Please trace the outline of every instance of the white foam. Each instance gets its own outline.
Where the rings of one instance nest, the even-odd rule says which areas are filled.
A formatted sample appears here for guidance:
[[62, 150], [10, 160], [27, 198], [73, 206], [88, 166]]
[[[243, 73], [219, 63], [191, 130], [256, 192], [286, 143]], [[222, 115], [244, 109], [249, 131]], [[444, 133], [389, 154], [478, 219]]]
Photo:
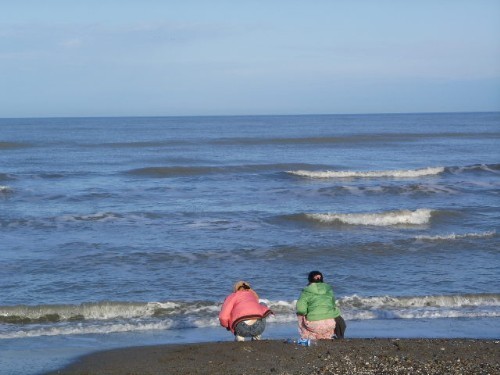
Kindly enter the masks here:
[[[221, 303], [197, 302], [168, 302], [131, 303], [111, 302], [75, 305], [20, 307], [0, 307], [0, 316], [13, 311], [17, 315], [28, 312], [29, 317], [43, 316], [52, 310], [61, 315], [63, 311], [75, 310], [80, 314], [86, 314], [85, 320], [73, 321], [69, 320], [52, 323], [20, 324], [0, 324], [0, 339], [46, 336], [92, 334], [99, 334], [140, 331], [219, 327], [218, 315]], [[387, 296], [377, 296], [365, 297], [356, 295], [346, 296], [337, 299], [337, 303], [342, 312], [342, 316], [347, 320], [396, 319], [407, 319], [500, 317], [500, 294], [471, 294], [469, 295], [444, 295], [407, 297]], [[269, 321], [275, 323], [288, 323], [296, 321], [296, 300], [287, 301], [262, 299], [261, 301], [273, 309], [274, 315], [269, 316]], [[165, 313], [157, 315], [158, 309], [167, 309]]]
[[[83, 323], [90, 321], [95, 323], [101, 321], [105, 324], [114, 321], [121, 320], [128, 321], [150, 319], [157, 319], [161, 320], [176, 318], [201, 321], [207, 317], [216, 317], [220, 309], [221, 303], [209, 302], [166, 302], [135, 303], [115, 302], [86, 303], [79, 305], [6, 306], [0, 307], [0, 316], [7, 317], [19, 317], [35, 320], [56, 313], [60, 318], [57, 322], [44, 324], [61, 324], [74, 321], [75, 317], [81, 317], [76, 323]], [[476, 295], [453, 295], [404, 297], [384, 296], [362, 297], [357, 295], [347, 296], [338, 299], [338, 303], [341, 308], [348, 311], [361, 310], [382, 310], [432, 308], [500, 307], [500, 294], [478, 294]], [[278, 315], [294, 313], [297, 300], [286, 301], [280, 300], [275, 301], [264, 299], [259, 300], [264, 303]]]
[[423, 225], [429, 223], [433, 211], [429, 209], [418, 209], [414, 211], [407, 210], [391, 211], [376, 213], [359, 213], [345, 214], [337, 213], [315, 214], [305, 214], [309, 218], [324, 223], [329, 223], [340, 222], [345, 224], [356, 225], [382, 226], [405, 225]]
[[456, 240], [470, 238], [480, 238], [491, 237], [495, 235], [497, 231], [493, 230], [492, 231], [473, 233], [457, 234], [453, 233], [445, 235], [428, 236], [422, 235], [414, 237], [418, 240], [436, 241], [451, 240]]
[[44, 336], [69, 335], [92, 334], [100, 334], [124, 332], [159, 330], [171, 329], [173, 325], [173, 320], [164, 320], [162, 321], [144, 323], [118, 323], [102, 325], [104, 324], [84, 324], [57, 326], [28, 327], [22, 330], [12, 331], [13, 332], [0, 333], [0, 339], [18, 338]]
[[376, 309], [413, 308], [432, 307], [459, 308], [475, 306], [500, 307], [500, 295], [496, 294], [478, 294], [474, 295], [446, 295], [426, 296], [404, 297], [384, 296], [362, 297], [357, 295], [347, 296], [340, 299], [339, 303], [343, 308], [354, 309]]
[[158, 309], [175, 309], [179, 307], [179, 303], [169, 302], [130, 303], [124, 302], [97, 302], [95, 303], [84, 303], [80, 305], [50, 305], [28, 306], [25, 305], [0, 307], [0, 316], [8, 317], [11, 316], [17, 316], [35, 321], [44, 317], [52, 315], [57, 315], [60, 321], [71, 320], [80, 317], [86, 320], [96, 320], [125, 319], [153, 316]]
[[404, 297], [381, 296], [369, 297], [360, 297], [356, 295], [345, 297], [339, 300], [338, 304], [342, 311], [345, 319], [357, 319], [361, 320], [370, 319], [426, 319], [459, 318], [500, 317], [500, 295], [484, 294], [486, 295], [454, 295], [432, 296]]
[[301, 177], [322, 179], [341, 178], [395, 178], [415, 178], [425, 176], [441, 174], [446, 169], [443, 167], [429, 167], [427, 168], [408, 170], [397, 170], [375, 171], [329, 171], [331, 170], [323, 171], [309, 171], [305, 170], [289, 171], [287, 173]]

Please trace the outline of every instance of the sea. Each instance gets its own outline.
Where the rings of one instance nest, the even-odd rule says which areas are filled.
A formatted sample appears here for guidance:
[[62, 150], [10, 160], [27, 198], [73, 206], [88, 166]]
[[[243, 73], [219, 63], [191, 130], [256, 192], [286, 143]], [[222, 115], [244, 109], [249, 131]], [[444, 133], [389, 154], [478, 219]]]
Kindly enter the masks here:
[[219, 308], [237, 280], [248, 281], [274, 313], [269, 319], [263, 339], [284, 339], [297, 336], [295, 304], [311, 270], [320, 270], [333, 289], [347, 326], [346, 338], [397, 337], [500, 339], [500, 112], [482, 113], [172, 117], [39, 118], [0, 119], [0, 374], [39, 374], [59, 368], [92, 351], [131, 346], [234, 340], [218, 321]]

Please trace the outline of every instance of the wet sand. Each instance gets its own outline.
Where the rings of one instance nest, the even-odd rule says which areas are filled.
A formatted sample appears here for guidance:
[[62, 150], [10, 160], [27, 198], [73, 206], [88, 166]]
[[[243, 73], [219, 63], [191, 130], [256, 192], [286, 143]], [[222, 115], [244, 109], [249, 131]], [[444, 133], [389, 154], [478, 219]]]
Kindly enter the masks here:
[[94, 353], [81, 358], [70, 366], [49, 374], [87, 375], [102, 374], [110, 375], [183, 374], [493, 374], [500, 374], [500, 342], [496, 340], [439, 339], [346, 339], [322, 341], [311, 347], [305, 347], [279, 340], [268, 340], [253, 342], [223, 342], [136, 347]]

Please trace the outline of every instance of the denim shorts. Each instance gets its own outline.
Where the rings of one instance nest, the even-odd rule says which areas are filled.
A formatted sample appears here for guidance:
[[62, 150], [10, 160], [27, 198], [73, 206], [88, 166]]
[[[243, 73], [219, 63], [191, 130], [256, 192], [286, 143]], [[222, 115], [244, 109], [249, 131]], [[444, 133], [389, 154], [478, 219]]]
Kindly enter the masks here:
[[243, 321], [237, 324], [235, 328], [235, 334], [239, 336], [246, 337], [252, 337], [257, 336], [262, 334], [265, 329], [266, 325], [266, 323], [265, 319], [258, 319], [254, 324], [250, 325], [247, 324]]

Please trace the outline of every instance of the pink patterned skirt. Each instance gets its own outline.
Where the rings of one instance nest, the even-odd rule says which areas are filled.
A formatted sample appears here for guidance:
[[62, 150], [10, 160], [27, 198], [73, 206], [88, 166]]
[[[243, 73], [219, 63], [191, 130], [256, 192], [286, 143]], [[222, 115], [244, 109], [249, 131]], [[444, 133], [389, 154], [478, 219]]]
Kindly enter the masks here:
[[333, 337], [336, 323], [334, 319], [327, 319], [316, 321], [309, 321], [303, 316], [298, 316], [298, 320], [299, 332], [301, 338], [308, 339], [330, 339]]

